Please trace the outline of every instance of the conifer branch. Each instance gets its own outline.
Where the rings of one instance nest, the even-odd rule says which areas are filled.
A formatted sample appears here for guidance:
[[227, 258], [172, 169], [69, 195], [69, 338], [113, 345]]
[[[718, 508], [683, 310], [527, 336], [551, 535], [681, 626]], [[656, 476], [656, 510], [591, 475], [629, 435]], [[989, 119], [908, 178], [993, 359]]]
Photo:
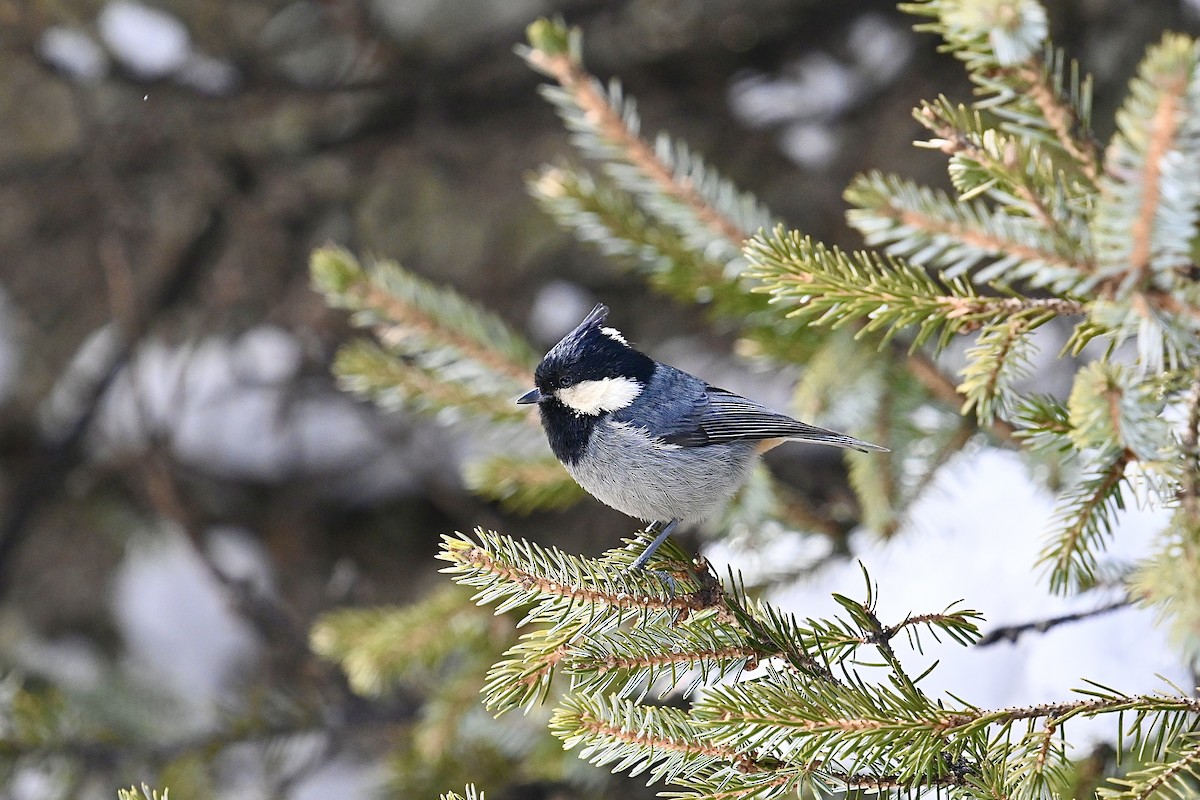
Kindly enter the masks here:
[[[754, 724], [775, 725], [808, 733], [830, 732], [871, 739], [879, 732], [902, 724], [911, 736], [924, 731], [936, 738], [945, 739], [951, 735], [976, 732], [995, 725], [1008, 726], [1028, 720], [1045, 720], [1044, 725], [1059, 727], [1074, 717], [1095, 717], [1100, 715], [1131, 712], [1188, 715], [1200, 713], [1200, 698], [1182, 695], [1141, 694], [1133, 695], [1100, 693], [1093, 698], [997, 709], [982, 709], [967, 707], [955, 709], [929, 704], [918, 714], [906, 712], [901, 723], [900, 718], [891, 716], [885, 702], [878, 708], [862, 705], [857, 708], [867, 713], [860, 715], [830, 715], [820, 713], [831, 709], [818, 707], [822, 700], [808, 697], [802, 704], [770, 709], [768, 698], [775, 695], [763, 692], [760, 698], [748, 693], [766, 687], [755, 685], [718, 690], [730, 694], [701, 702], [696, 709], [703, 719], [722, 726], [742, 721]], [[730, 705], [734, 693], [742, 693], [741, 702], [750, 709], [739, 721], [724, 715], [719, 719], [711, 718], [716, 706]]]
[[583, 745], [582, 756], [597, 764], [618, 763], [615, 770], [627, 769], [634, 775], [650, 769], [652, 781], [663, 779], [699, 789], [703, 798], [778, 797], [795, 790], [795, 783], [804, 779], [835, 783], [849, 788], [914, 790], [918, 788], [961, 784], [962, 775], [950, 774], [913, 777], [895, 774], [845, 770], [822, 760], [797, 765], [793, 759], [731, 744], [715, 743], [704, 720], [670, 707], [648, 707], [614, 698], [604, 700], [570, 694], [552, 719], [552, 728], [568, 748]]
[[572, 747], [581, 740], [590, 739], [608, 748], [614, 741], [635, 746], [660, 755], [682, 756], [682, 760], [694, 761], [701, 757], [704, 767], [715, 761], [727, 762], [743, 773], [771, 771], [772, 765], [760, 765], [753, 755], [733, 747], [715, 745], [703, 741], [702, 733], [692, 727], [685, 712], [667, 707], [646, 706], [613, 698], [600, 708], [586, 702], [578, 694], [567, 697], [550, 725], [565, 733], [566, 747]]
[[1009, 417], [1015, 404], [1014, 384], [1028, 375], [1032, 346], [1028, 336], [1028, 321], [1020, 316], [1011, 316], [986, 325], [968, 352], [968, 362], [963, 371], [963, 381], [958, 390], [966, 399], [962, 408], [964, 414], [973, 410], [981, 423], [987, 424], [997, 417]]
[[1094, 362], [1076, 373], [1075, 380], [1067, 406], [1071, 425], [1070, 436], [1076, 448], [1082, 451], [1092, 448], [1122, 448], [1130, 452], [1131, 459], [1149, 462], [1169, 459], [1174, 460], [1177, 447], [1173, 433], [1161, 415], [1163, 407], [1162, 387], [1157, 380], [1145, 380], [1132, 370], [1118, 364]]
[[1174, 749], [1169, 760], [1153, 763], [1124, 777], [1110, 779], [1112, 783], [1124, 788], [1121, 792], [1103, 787], [1099, 795], [1106, 800], [1147, 800], [1158, 795], [1181, 798], [1193, 796], [1200, 778], [1200, 742], [1194, 734], [1181, 737], [1182, 749]]
[[649, 266], [651, 279], [656, 285], [689, 302], [694, 302], [701, 292], [727, 281], [723, 265], [706, 257], [688, 244], [676, 230], [653, 223], [637, 206], [629, 195], [604, 186], [584, 171], [557, 166], [544, 168], [528, 182], [531, 193], [559, 223], [574, 230], [581, 239], [596, 243], [607, 254], [636, 257]]
[[964, 317], [993, 319], [1009, 317], [1041, 319], [1053, 316], [1081, 316], [1087, 313], [1086, 305], [1078, 301], [1066, 298], [1044, 298], [977, 296], [968, 298], [953, 296], [938, 296], [933, 300], [951, 309], [947, 315], [951, 320]]
[[682, 683], [684, 696], [692, 694], [696, 688], [714, 680], [735, 677], [744, 671], [755, 669], [761, 660], [784, 657], [782, 651], [770, 652], [750, 642], [740, 629], [702, 624], [695, 622], [688, 625], [671, 625], [666, 629], [655, 627], [620, 629], [587, 636], [574, 643], [566, 658], [566, 670], [572, 675], [574, 690], [623, 696], [636, 694], [643, 695], [662, 680], [665, 691], [678, 691]]
[[378, 262], [369, 270], [362, 268], [352, 254], [341, 248], [327, 247], [316, 250], [312, 256], [311, 269], [315, 286], [326, 295], [331, 305], [355, 311], [358, 324], [376, 327], [383, 341], [393, 347], [402, 346], [412, 338], [450, 348], [487, 369], [520, 385], [527, 383], [537, 358], [527, 344], [496, 317], [476, 307], [449, 289], [437, 287], [403, 270], [393, 262]]
[[[1193, 384], [1186, 401], [1187, 421], [1181, 441], [1181, 453], [1189, 461], [1182, 487], [1182, 496], [1185, 503], [1200, 504], [1200, 366], [1192, 371]], [[1200, 520], [1200, 513], [1196, 516]]]
[[[1064, 96], [1061, 86], [1061, 67], [1054, 69], [1048, 61], [1028, 62], [1001, 72], [997, 78], [1011, 77], [1028, 89], [1027, 96], [1031, 98], [1041, 113], [1041, 117], [1052, 131], [1060, 146], [1077, 164], [1088, 181], [1094, 185], [1100, 176], [1096, 143], [1087, 125], [1085, 110], [1081, 113], [1079, 100], [1073, 102]], [[1090, 109], [1090, 75], [1087, 80], [1088, 86], [1081, 91], [1078, 87], [1071, 93], [1077, 97], [1082, 95]], [[1055, 51], [1047, 49], [1053, 55]]]
[[750, 285], [742, 272], [727, 271], [724, 263], [709, 256], [710, 248], [698, 248], [673, 227], [663, 225], [643, 212], [630, 195], [580, 169], [555, 166], [543, 168], [529, 183], [530, 192], [559, 224], [573, 231], [581, 240], [593, 243], [605, 254], [633, 259], [651, 286], [683, 302], [708, 304], [714, 314], [737, 324], [768, 352], [794, 352], [803, 329], [796, 325], [781, 324], [777, 314], [770, 313], [767, 297], [750, 291]]
[[911, 257], [923, 265], [944, 270], [947, 277], [952, 278], [983, 265], [974, 278], [978, 283], [1000, 278], [1022, 278], [1051, 271], [1067, 278], [1090, 272], [1094, 266], [1080, 259], [1081, 253], [1030, 220], [988, 207], [977, 201], [965, 201], [894, 176], [873, 172], [858, 178], [846, 189], [845, 198], [856, 207], [847, 212], [847, 221], [862, 233], [868, 245], [885, 245], [888, 253]]
[[[514, 604], [524, 603], [530, 595], [554, 602], [564, 601], [568, 606], [579, 604], [645, 612], [668, 611], [676, 614], [697, 611], [716, 606], [720, 601], [720, 590], [702, 590], [678, 597], [655, 575], [643, 572], [614, 572], [610, 565], [569, 555], [555, 548], [545, 549], [533, 544], [476, 529], [476, 541], [460, 533], [453, 536], [443, 536], [443, 548], [437, 557], [452, 564], [442, 571], [461, 576], [456, 581], [481, 588], [475, 598], [482, 603], [506, 598], [523, 598]], [[505, 610], [510, 606], [502, 601], [497, 610]]]
[[[964, 160], [963, 171], [969, 170], [971, 161], [993, 179], [972, 184], [959, 183], [960, 191], [968, 192], [961, 199], [969, 200], [972, 192], [983, 189], [993, 193], [998, 185], [1012, 193], [1015, 203], [1041, 224], [1044, 229], [1069, 239], [1067, 232], [1053, 211], [1051, 203], [1041, 195], [1037, 185], [1054, 184], [1053, 177], [1044, 173], [1048, 166], [1036, 149], [1017, 140], [1006, 138], [987, 128], [977, 116], [963, 108], [956, 109], [943, 98], [938, 104], [924, 103], [914, 113], [915, 118], [935, 136], [927, 144], [954, 158]], [[982, 130], [992, 134], [976, 140], [967, 130]], [[1031, 180], [1036, 175], [1043, 180]]]
[[585, 150], [610, 163], [610, 175], [653, 203], [659, 196], [685, 211], [690, 219], [681, 218], [669, 208], [662, 208], [664, 218], [691, 235], [699, 233], [690, 221], [695, 220], [709, 242], [723, 242], [730, 257], [735, 257], [748, 231], [769, 223], [769, 216], [747, 195], [739, 195], [730, 184], [709, 175], [702, 162], [661, 135], [653, 147], [637, 133], [638, 118], [632, 105], [623, 102], [619, 85], [614, 82], [606, 93], [600, 82], [582, 67], [578, 33], [545, 18], [528, 26], [530, 46], [519, 51], [533, 68], [554, 79], [562, 90], [546, 94], [559, 107], [565, 122], [577, 135], [577, 143]]
[[[501, 455], [479, 460], [467, 464], [462, 472], [466, 487], [483, 498], [499, 502], [506, 510], [521, 514], [570, 506], [584, 497], [585, 493], [563, 468], [561, 463], [549, 455], [538, 458], [524, 458]], [[536, 425], [537, 418], [526, 414], [523, 420]]]
[[750, 241], [745, 252], [752, 265], [752, 274], [777, 301], [786, 301], [792, 309], [790, 315], [834, 327], [863, 320], [862, 332], [879, 332], [886, 342], [906, 327], [916, 326], [913, 348], [933, 338], [942, 345], [954, 334], [972, 331], [981, 324], [995, 318], [1042, 319], [1060, 309], [1075, 311], [1073, 304], [1047, 303], [1032, 299], [979, 297], [968, 282], [961, 279], [938, 281], [923, 270], [900, 259], [886, 259], [864, 253], [849, 254], [825, 246], [799, 234], [778, 229], [768, 236], [761, 234]]
[[445, 680], [445, 663], [450, 657], [462, 658], [465, 652], [494, 652], [514, 637], [510, 624], [500, 624], [473, 606], [464, 603], [464, 592], [456, 586], [448, 585], [416, 604], [402, 607], [354, 608], [339, 609], [322, 615], [310, 630], [310, 644], [314, 653], [339, 663], [356, 695], [375, 697], [388, 693], [402, 681], [427, 684]]
[[473, 784], [468, 784], [465, 788], [463, 796], [453, 792], [443, 793], [438, 800], [485, 800], [485, 796], [483, 792], [478, 790]]
[[1151, 120], [1144, 161], [1144, 173], [1140, 180], [1143, 190], [1140, 206], [1130, 233], [1131, 245], [1128, 268], [1135, 273], [1145, 274], [1149, 267], [1151, 251], [1151, 234], [1159, 208], [1164, 157], [1176, 142], [1181, 116], [1178, 112], [1178, 106], [1188, 88], [1188, 75], [1169, 75], [1156, 87], [1161, 91]]
[[[860, 604], [840, 595], [834, 595], [834, 599], [850, 613], [852, 619], [862, 628], [864, 641], [874, 645], [890, 669], [893, 681], [902, 692], [914, 699], [919, 699], [924, 697], [901, 663], [891, 644], [895, 632], [881, 623], [874, 611], [872, 600], [873, 592], [868, 581], [868, 597], [866, 602]], [[972, 622], [968, 622], [965, 630], [974, 631], [975, 627]], [[933, 616], [927, 616], [926, 624], [933, 620]]]
[[157, 789], [152, 789], [146, 784], [142, 782], [140, 794], [137, 788], [132, 786], [128, 789], [118, 789], [118, 800], [169, 800], [169, 789], [164, 789], [161, 796]]
[[1125, 507], [1120, 489], [1125, 479], [1125, 469], [1133, 461], [1133, 454], [1127, 450], [1119, 450], [1099, 459], [1095, 467], [1063, 496], [1054, 517], [1057, 530], [1039, 557], [1039, 564], [1049, 568], [1050, 589], [1057, 592], [1078, 591], [1092, 586], [1098, 561], [1096, 553], [1110, 535], [1116, 511]]
[[666, 652], [630, 653], [626, 650], [622, 650], [620, 655], [607, 655], [601, 664], [605, 670], [629, 670], [647, 667], [654, 668], [687, 665], [704, 661], [717, 661], [736, 660], [745, 662], [747, 670], [755, 668], [757, 660], [763, 656], [778, 656], [782, 653], [764, 653], [742, 644], [723, 647]]
[[375, 343], [367, 341], [356, 341], [344, 346], [335, 357], [333, 371], [343, 389], [368, 398], [384, 409], [407, 408], [433, 413], [449, 409], [456, 413], [466, 413], [501, 423], [514, 423], [537, 426], [537, 419], [512, 403], [513, 391], [498, 393], [486, 391], [487, 386], [469, 385], [460, 381], [448, 381], [436, 370], [391, 354]]
[[1008, 121], [1008, 129], [1054, 144], [1071, 158], [1071, 167], [1078, 169], [1093, 186], [1099, 176], [1095, 144], [1090, 132], [1091, 76], [1080, 79], [1077, 62], [1070, 61], [1070, 80], [1067, 84], [1067, 59], [1048, 39], [1049, 27], [1045, 9], [1037, 2], [960, 3], [955, 0], [928, 0], [901, 4], [901, 8], [916, 15], [934, 17], [938, 22], [918, 25], [916, 29], [934, 31], [943, 37], [945, 50], [952, 52], [967, 65], [968, 74], [985, 98], [976, 104]]
[[871, 635], [859, 637], [858, 641], [868, 644], [876, 644], [882, 641], [888, 642], [902, 632], [907, 634], [915, 649], [920, 649], [916, 629], [923, 628], [928, 629], [936, 639], [938, 631], [946, 633], [959, 644], [966, 645], [973, 644], [978, 637], [976, 621], [982, 619], [982, 614], [970, 609], [960, 611], [911, 615], [900, 622], [883, 628]]
[[409, 408], [430, 413], [471, 414], [496, 422], [538, 425], [534, 417], [512, 403], [513, 396], [527, 388], [536, 359], [530, 347], [503, 322], [451, 290], [435, 286], [388, 261], [378, 262], [364, 268], [350, 252], [332, 246], [316, 250], [311, 257], [312, 282], [332, 306], [352, 310], [355, 324], [372, 328], [379, 343], [356, 341], [344, 346], [335, 357], [334, 371], [345, 389], [364, 395], [385, 408]]
[[1061, 450], [1069, 447], [1071, 428], [1070, 416], [1065, 404], [1056, 398], [1045, 395], [1034, 394], [1023, 397], [1014, 411], [1014, 415], [1019, 427], [1014, 435], [1032, 451], [1056, 449]]
[[1177, 284], [1176, 271], [1191, 262], [1191, 243], [1197, 233], [1198, 214], [1192, 199], [1200, 177], [1200, 85], [1200, 53], [1192, 38], [1169, 34], [1147, 53], [1131, 86], [1131, 91], [1118, 116], [1118, 130], [1107, 151], [1093, 227], [1102, 274], [1109, 281], [1109, 289], [1124, 295], [1148, 285], [1152, 277], [1160, 290]]

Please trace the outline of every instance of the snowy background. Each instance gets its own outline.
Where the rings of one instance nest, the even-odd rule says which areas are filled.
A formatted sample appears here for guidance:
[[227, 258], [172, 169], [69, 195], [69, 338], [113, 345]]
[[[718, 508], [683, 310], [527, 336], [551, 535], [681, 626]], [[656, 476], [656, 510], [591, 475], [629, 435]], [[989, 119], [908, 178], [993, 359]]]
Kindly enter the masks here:
[[[732, 331], [712, 331], [696, 310], [667, 305], [632, 277], [555, 228], [523, 193], [526, 173], [567, 153], [566, 135], [534, 91], [538, 80], [510, 53], [531, 18], [556, 11], [584, 26], [588, 61], [601, 75], [619, 74], [639, 100], [647, 131], [670, 129], [790, 223], [828, 242], [856, 246], [842, 221], [841, 190], [852, 175], [874, 167], [944, 184], [942, 160], [913, 150], [912, 104], [939, 92], [968, 97], [958, 69], [884, 2], [723, 2], [712, 3], [439, 0], [149, 2], [74, 0], [0, 6], [0, 491], [0, 574], [0, 676], [0, 702], [11, 702], [19, 676], [63, 692], [95, 719], [143, 744], [138, 752], [99, 747], [77, 767], [32, 758], [6, 765], [0, 799], [113, 798], [116, 786], [159, 779], [175, 743], [204, 742], [234, 712], [271, 699], [323, 696], [333, 680], [304, 650], [307, 628], [318, 614], [338, 606], [412, 602], [443, 582], [433, 559], [438, 534], [479, 524], [594, 555], [632, 530], [623, 517], [596, 505], [514, 519], [464, 491], [458, 469], [476, 434], [375, 410], [338, 392], [328, 374], [332, 354], [350, 331], [307, 287], [307, 253], [325, 241], [392, 258], [487, 305], [541, 346], [552, 342], [599, 299], [617, 308], [622, 330], [657, 355], [776, 406], [786, 407], [795, 375], [753, 373], [730, 356]], [[885, 622], [963, 602], [985, 614], [984, 630], [1097, 607], [1108, 597], [1054, 598], [1035, 567], [1054, 504], [1015, 454], [975, 443], [946, 467], [890, 541], [855, 532], [851, 547], [877, 584]], [[990, 707], [1064, 699], [1087, 678], [1133, 693], [1192, 680], [1148, 611], [1127, 609], [980, 649], [930, 642], [914, 668], [941, 661], [925, 685]], [[386, 795], [392, 782], [385, 725], [355, 738], [314, 726], [277, 744], [251, 740], [219, 748], [206, 784], [213, 798], [308, 800]], [[1195, 4], [1161, 0], [1056, 3], [1055, 36], [1097, 74], [1097, 118], [1107, 118], [1143, 48], [1166, 28], [1200, 32]], [[862, 597], [861, 571], [854, 560], [831, 562], [808, 579], [773, 590], [773, 601], [803, 616], [833, 615], [832, 592]], [[818, 539], [784, 536], [764, 550], [708, 541], [706, 556], [752, 575], [801, 567], [828, 552]], [[845, 474], [836, 456], [792, 446], [778, 455], [822, 494], [845, 494]], [[1146, 551], [1166, 515], [1151, 507], [1124, 514], [1108, 556], [1126, 560]], [[1071, 373], [1044, 347], [1038, 388], [1062, 393]], [[1082, 746], [1110, 731], [1074, 726]], [[648, 797], [637, 781], [620, 791]]]

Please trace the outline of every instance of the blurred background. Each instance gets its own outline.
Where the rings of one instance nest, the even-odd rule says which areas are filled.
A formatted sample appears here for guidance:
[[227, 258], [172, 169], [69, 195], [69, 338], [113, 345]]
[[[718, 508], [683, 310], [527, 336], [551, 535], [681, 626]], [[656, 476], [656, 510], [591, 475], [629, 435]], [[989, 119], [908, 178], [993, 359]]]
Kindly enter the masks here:
[[[613, 306], [613, 323], [655, 355], [784, 407], [794, 375], [751, 375], [730, 356], [731, 332], [712, 329], [696, 311], [648, 294], [635, 278], [555, 226], [526, 195], [525, 178], [540, 165], [570, 157], [566, 133], [536, 90], [539, 80], [513, 52], [533, 18], [554, 13], [583, 28], [586, 64], [603, 79], [616, 75], [638, 100], [645, 133], [669, 130], [790, 224], [828, 243], [859, 245], [843, 224], [842, 189], [853, 175], [874, 167], [945, 186], [943, 157], [913, 148], [912, 106], [939, 93], [970, 99], [961, 71], [888, 2], [793, 0], [507, 0], [0, 0], [0, 703], [29, 729], [0, 721], [3, 798], [112, 797], [116, 787], [144, 780], [198, 786], [213, 797], [304, 799], [401, 795], [385, 755], [423, 700], [415, 689], [372, 704], [349, 695], [335, 669], [310, 653], [307, 632], [316, 615], [339, 606], [413, 602], [444, 583], [434, 559], [439, 533], [482, 525], [584, 553], [598, 553], [632, 531], [628, 520], [591, 502], [566, 511], [512, 519], [463, 490], [458, 469], [475, 433], [423, 418], [385, 413], [336, 391], [328, 364], [350, 327], [308, 287], [307, 256], [325, 242], [387, 258], [479, 301], [539, 345], [551, 344], [599, 299]], [[1052, 37], [1094, 73], [1100, 138], [1144, 49], [1164, 28], [1200, 32], [1200, 4], [1170, 0], [1066, 0], [1051, 7]], [[799, 449], [776, 465], [806, 491], [836, 503], [847, 493], [837, 454]], [[226, 725], [234, 712], [253, 711], [266, 723], [244, 735]], [[511, 797], [575, 796], [562, 787], [527, 785]]]

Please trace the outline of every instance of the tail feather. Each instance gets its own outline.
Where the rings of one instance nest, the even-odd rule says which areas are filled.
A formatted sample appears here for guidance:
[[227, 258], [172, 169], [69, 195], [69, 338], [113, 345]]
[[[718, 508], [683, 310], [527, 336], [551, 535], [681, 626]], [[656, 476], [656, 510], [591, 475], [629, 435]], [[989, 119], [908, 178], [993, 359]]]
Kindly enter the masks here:
[[889, 448], [863, 441], [841, 433], [812, 426], [805, 425], [805, 429], [785, 438], [792, 441], [805, 442], [856, 450], [860, 452], [890, 452]]

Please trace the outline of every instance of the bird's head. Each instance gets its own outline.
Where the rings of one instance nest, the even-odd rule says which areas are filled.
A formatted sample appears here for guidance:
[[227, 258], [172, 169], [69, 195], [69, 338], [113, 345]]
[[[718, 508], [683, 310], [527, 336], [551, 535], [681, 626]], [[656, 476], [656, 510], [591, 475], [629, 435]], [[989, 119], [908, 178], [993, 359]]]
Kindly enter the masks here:
[[549, 351], [535, 370], [535, 388], [518, 399], [517, 403], [540, 403], [544, 409], [549, 405], [560, 405], [576, 415], [593, 417], [624, 408], [636, 400], [654, 372], [655, 364], [653, 360], [633, 348], [618, 331], [603, 324], [608, 314], [608, 307], [599, 303], [584, 320]]

